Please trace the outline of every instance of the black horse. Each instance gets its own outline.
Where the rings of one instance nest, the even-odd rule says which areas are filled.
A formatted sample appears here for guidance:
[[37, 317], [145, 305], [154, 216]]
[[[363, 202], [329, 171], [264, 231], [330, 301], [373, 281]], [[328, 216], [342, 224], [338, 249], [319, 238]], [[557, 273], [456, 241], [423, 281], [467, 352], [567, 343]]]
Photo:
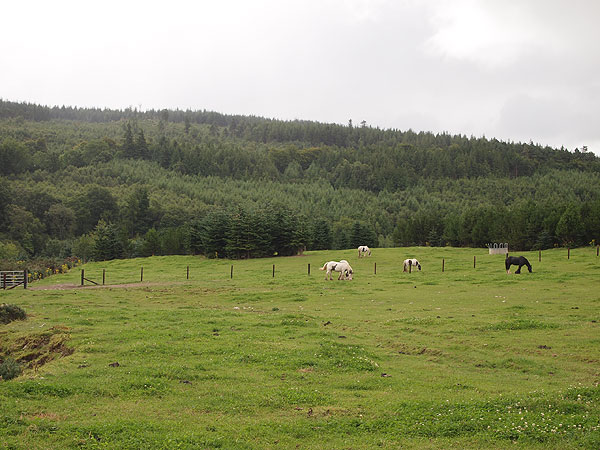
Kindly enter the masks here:
[[505, 261], [505, 265], [507, 273], [510, 273], [510, 265], [517, 265], [519, 266], [515, 273], [520, 274], [521, 268], [524, 264], [526, 266], [531, 274], [532, 270], [532, 267], [528, 260], [525, 257], [521, 256], [516, 257], [512, 256], [507, 256]]

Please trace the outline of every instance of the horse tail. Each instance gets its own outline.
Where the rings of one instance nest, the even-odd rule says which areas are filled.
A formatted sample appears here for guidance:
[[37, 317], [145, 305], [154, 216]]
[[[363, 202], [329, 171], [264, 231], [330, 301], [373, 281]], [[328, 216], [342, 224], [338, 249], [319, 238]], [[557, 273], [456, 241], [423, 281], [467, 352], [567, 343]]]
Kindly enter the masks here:
[[322, 271], [326, 270], [327, 266], [327, 263], [325, 263], [323, 267], [319, 268], [319, 270], [324, 270]]

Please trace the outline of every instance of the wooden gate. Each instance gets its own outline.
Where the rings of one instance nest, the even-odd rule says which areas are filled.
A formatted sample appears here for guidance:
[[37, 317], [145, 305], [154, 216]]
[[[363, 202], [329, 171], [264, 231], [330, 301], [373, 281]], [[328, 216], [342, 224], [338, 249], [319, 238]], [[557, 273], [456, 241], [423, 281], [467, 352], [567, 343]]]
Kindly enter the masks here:
[[22, 271], [0, 271], [0, 288], [5, 289], [12, 289], [18, 286], [23, 285], [25, 289], [27, 288], [28, 274], [26, 269]]

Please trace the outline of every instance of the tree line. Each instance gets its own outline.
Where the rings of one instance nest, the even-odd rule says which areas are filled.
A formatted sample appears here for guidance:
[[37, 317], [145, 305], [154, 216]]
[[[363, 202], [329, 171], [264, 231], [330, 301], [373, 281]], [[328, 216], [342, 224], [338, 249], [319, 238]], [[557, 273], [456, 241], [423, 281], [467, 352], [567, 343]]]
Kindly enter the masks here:
[[[599, 159], [584, 149], [572, 152], [529, 144], [502, 142], [492, 139], [383, 130], [362, 126], [277, 121], [255, 117], [227, 116], [205, 111], [114, 111], [72, 108], [51, 108], [0, 101], [0, 257], [77, 256], [96, 258], [182, 253], [198, 253], [238, 258], [288, 254], [303, 249], [349, 248], [358, 246], [427, 245], [481, 246], [490, 241], [509, 242], [514, 249], [546, 248], [557, 245], [586, 245], [600, 240]], [[217, 238], [214, 223], [219, 223], [228, 236]], [[278, 220], [287, 231], [274, 225]]]

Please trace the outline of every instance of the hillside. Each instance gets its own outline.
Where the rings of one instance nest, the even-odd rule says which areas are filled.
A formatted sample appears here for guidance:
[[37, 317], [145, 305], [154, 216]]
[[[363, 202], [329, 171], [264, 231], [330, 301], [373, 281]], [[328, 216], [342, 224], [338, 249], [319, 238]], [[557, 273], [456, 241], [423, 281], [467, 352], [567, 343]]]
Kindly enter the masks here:
[[484, 246], [487, 242], [510, 242], [511, 248], [525, 250], [563, 245], [585, 245], [600, 240], [600, 159], [590, 153], [457, 135], [378, 129], [364, 124], [346, 126], [304, 121], [283, 121], [202, 111], [164, 111], [108, 110], [43, 106], [0, 101], [0, 259], [39, 256], [75, 256], [105, 258], [158, 254], [203, 253], [212, 256], [246, 257], [296, 253], [297, 249], [351, 248], [363, 243], [371, 246], [414, 245]]

